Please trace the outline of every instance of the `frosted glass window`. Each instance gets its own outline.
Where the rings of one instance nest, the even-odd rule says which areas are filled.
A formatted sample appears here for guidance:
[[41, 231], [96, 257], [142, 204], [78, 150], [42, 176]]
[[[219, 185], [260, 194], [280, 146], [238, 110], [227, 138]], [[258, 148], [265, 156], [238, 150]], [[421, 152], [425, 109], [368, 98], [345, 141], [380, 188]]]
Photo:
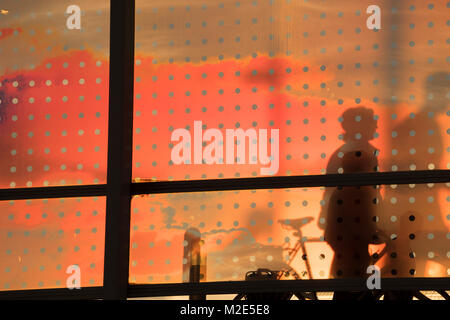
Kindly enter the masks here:
[[0, 164], [0, 187], [5, 188], [106, 183], [106, 177], [109, 62], [109, 1], [103, 0], [94, 2], [85, 0], [75, 2], [79, 10], [79, 30], [75, 20], [75, 12], [70, 3], [52, 0], [42, 2], [3, 0], [0, 5], [1, 12], [0, 17], [0, 142], [2, 153]]
[[33, 200], [1, 201], [0, 230], [0, 290], [16, 290], [58, 288], [67, 288], [67, 280], [76, 273], [74, 268], [78, 268], [80, 282], [70, 281], [70, 285], [77, 287], [103, 286], [104, 239], [105, 235], [105, 197], [91, 197], [87, 198], [43, 199]]
[[[449, 93], [450, 83], [448, 46], [449, 38], [448, 2], [440, 1], [430, 4], [419, 0], [404, 2], [392, 1], [381, 4], [381, 29], [368, 29], [367, 22], [374, 22], [367, 10], [370, 4], [356, 0], [325, 3], [321, 0], [299, 1], [242, 1], [226, 0], [189, 3], [179, 0], [137, 1], [136, 20], [135, 103], [133, 177], [135, 181], [246, 177], [276, 175], [322, 174], [344, 172], [338, 160], [340, 153], [361, 151], [375, 165], [359, 169], [366, 172], [449, 169]], [[246, 151], [230, 153], [226, 146], [234, 141], [226, 139], [226, 130], [248, 131], [249, 137], [240, 136], [240, 144]], [[190, 139], [182, 139], [178, 134], [180, 129], [187, 129]], [[270, 139], [279, 146], [272, 155]], [[269, 151], [258, 154], [252, 147]], [[186, 146], [186, 154], [180, 153], [181, 146]], [[272, 163], [265, 158], [273, 155]], [[278, 129], [278, 137], [271, 134]]]
[[[381, 268], [382, 277], [450, 277], [449, 249], [450, 233], [450, 216], [446, 210], [449, 202], [449, 184], [421, 184], [417, 185], [389, 185], [376, 187], [308, 188], [187, 193], [135, 196], [132, 201], [132, 211], [130, 249], [130, 283], [171, 283], [195, 281], [223, 281], [244, 280], [247, 272], [265, 269], [284, 272], [280, 279], [320, 279], [360, 277], [367, 278], [365, 271], [368, 265], [375, 264]], [[198, 279], [189, 276], [197, 271]]]

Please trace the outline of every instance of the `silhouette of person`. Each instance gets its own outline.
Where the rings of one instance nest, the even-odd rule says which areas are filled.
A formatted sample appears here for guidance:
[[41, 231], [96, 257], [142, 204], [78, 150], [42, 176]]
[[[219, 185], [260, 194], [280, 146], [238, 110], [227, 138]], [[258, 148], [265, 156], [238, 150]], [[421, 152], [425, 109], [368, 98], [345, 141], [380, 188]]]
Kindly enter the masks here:
[[[386, 277], [394, 275], [400, 277], [410, 277], [412, 273], [412, 270], [415, 270], [415, 256], [411, 249], [411, 244], [412, 240], [403, 236], [399, 237], [396, 235], [404, 233], [409, 234], [414, 227], [414, 223], [420, 223], [416, 217], [414, 216], [412, 212], [406, 212], [400, 217], [395, 229], [393, 231], [395, 236], [387, 241], [386, 252], [382, 257], [385, 261], [382, 269], [381, 276]], [[413, 300], [413, 291], [409, 290], [390, 290], [385, 292], [384, 293], [384, 300]]]
[[[319, 226], [324, 229], [325, 240], [335, 252], [331, 267], [330, 276], [334, 278], [352, 278], [365, 276], [367, 268], [370, 264], [371, 259], [368, 248], [376, 233], [376, 210], [380, 197], [377, 187], [371, 186], [353, 186], [349, 187], [340, 187], [326, 188], [324, 195], [324, 204], [320, 215]], [[373, 138], [378, 125], [372, 110], [364, 107], [357, 107], [346, 110], [342, 116], [342, 126], [344, 130], [344, 144], [335, 151], [331, 157], [327, 167], [327, 173], [352, 173], [377, 171], [378, 167], [377, 155], [378, 151], [369, 141]], [[362, 294], [358, 292], [335, 292], [333, 299], [355, 299]]]
[[[414, 218], [400, 230], [397, 229], [396, 234], [400, 240], [404, 238], [411, 240], [411, 248], [414, 253], [416, 268], [409, 271], [409, 276], [446, 276], [448, 265], [447, 253], [448, 249], [448, 242], [447, 235], [450, 230], [446, 227], [439, 201], [439, 193], [445, 186], [438, 184], [432, 185], [419, 184], [411, 186], [399, 186], [395, 189], [387, 187], [386, 198], [395, 200], [397, 204], [393, 205], [388, 200], [383, 211], [385, 216], [381, 217], [386, 230], [396, 229], [395, 224], [390, 222], [390, 216], [399, 214]], [[440, 115], [445, 116], [444, 112], [448, 112], [449, 100], [447, 96], [450, 86], [450, 74], [446, 72], [438, 72], [427, 77], [425, 88], [426, 92], [426, 104], [416, 113], [410, 113], [406, 119], [393, 128], [392, 135], [391, 168], [401, 171], [438, 169], [446, 167], [447, 163], [442, 163], [444, 150], [442, 135], [443, 131], [438, 123]], [[440, 266], [437, 270], [432, 270], [427, 263], [431, 263]], [[390, 272], [397, 270], [393, 266]], [[395, 271], [391, 274], [396, 276]]]

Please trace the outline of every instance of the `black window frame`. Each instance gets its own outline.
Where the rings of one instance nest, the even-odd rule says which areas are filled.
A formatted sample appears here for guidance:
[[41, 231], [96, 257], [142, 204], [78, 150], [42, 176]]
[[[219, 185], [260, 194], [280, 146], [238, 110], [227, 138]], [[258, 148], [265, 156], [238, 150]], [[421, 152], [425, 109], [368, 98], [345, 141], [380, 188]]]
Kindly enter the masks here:
[[[118, 299], [123, 300], [129, 298], [207, 294], [235, 294], [243, 292], [292, 291], [339, 291], [368, 290], [364, 279], [285, 280], [279, 282], [275, 288], [269, 281], [239, 281], [165, 284], [129, 284], [130, 209], [132, 196], [144, 194], [238, 190], [273, 189], [307, 187], [331, 187], [342, 186], [441, 183], [450, 183], [450, 170], [436, 170], [342, 174], [224, 179], [132, 183], [133, 111], [135, 27], [135, 0], [110, 0], [110, 69], [109, 92], [108, 155], [107, 184], [71, 186], [0, 189], [0, 200], [42, 199], [101, 196], [106, 196], [106, 215], [104, 277], [103, 286], [85, 287], [79, 290], [61, 289], [49, 289], [0, 291], [0, 299]], [[392, 278], [382, 279], [383, 290], [435, 290], [443, 292], [450, 289], [450, 276], [439, 278]]]

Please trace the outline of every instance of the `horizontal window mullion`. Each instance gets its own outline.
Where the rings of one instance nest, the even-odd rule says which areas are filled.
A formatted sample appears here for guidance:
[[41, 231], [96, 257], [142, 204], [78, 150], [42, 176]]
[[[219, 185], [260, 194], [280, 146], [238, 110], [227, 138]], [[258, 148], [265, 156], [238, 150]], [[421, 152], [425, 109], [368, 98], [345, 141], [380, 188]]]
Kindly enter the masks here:
[[311, 187], [327, 187], [361, 185], [379, 185], [402, 184], [443, 183], [450, 181], [450, 170], [431, 170], [429, 171], [413, 171], [391, 172], [361, 173], [320, 175], [290, 176], [263, 177], [251, 178], [215, 179], [176, 181], [147, 182], [133, 183], [131, 191], [133, 195], [146, 194], [191, 192], [219, 191], [234, 190], [271, 189], [288, 188]]
[[84, 197], [101, 196], [106, 196], [106, 184], [100, 184], [98, 185], [65, 186], [51, 187], [40, 187], [26, 188], [4, 189], [0, 189], [0, 201], [11, 200], [39, 199], [60, 198]]
[[104, 291], [103, 287], [84, 287], [80, 289], [68, 289], [64, 288], [54, 289], [45, 289], [23, 290], [0, 291], [0, 300], [46, 300], [65, 299], [103, 299]]
[[[368, 290], [365, 278], [354, 279], [323, 279], [301, 280], [285, 280], [277, 281], [275, 286], [272, 280], [262, 281], [237, 281], [215, 282], [189, 283], [157, 284], [135, 285], [129, 285], [128, 293], [128, 297], [133, 298], [145, 297], [174, 296], [205, 294], [231, 294], [246, 293], [269, 292], [323, 292], [346, 291], [363, 291]], [[450, 277], [447, 278], [389, 278], [381, 279], [381, 290], [450, 290]]]
[[[364, 173], [294, 176], [221, 179], [190, 180], [184, 181], [167, 181], [132, 183], [132, 195], [146, 194], [215, 191], [238, 190], [267, 189], [310, 187], [330, 187], [337, 186], [370, 185], [408, 184], [441, 183], [450, 182], [450, 170], [433, 170], [427, 171], [380, 172], [374, 173]], [[11, 200], [79, 197], [106, 196], [106, 183], [97, 185], [68, 186], [50, 187], [40, 187], [5, 189], [0, 189], [0, 201]]]

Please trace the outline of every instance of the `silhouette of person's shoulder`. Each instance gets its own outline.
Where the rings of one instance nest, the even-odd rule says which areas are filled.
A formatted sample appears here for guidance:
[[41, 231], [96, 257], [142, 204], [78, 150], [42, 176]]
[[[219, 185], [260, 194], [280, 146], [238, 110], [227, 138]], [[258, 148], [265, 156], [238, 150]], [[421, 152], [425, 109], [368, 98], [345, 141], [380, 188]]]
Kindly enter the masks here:
[[332, 174], [334, 173], [369, 172], [377, 171], [378, 163], [377, 159], [379, 152], [379, 150], [369, 143], [362, 145], [355, 145], [345, 144], [338, 148], [331, 156], [327, 166], [327, 173]]

